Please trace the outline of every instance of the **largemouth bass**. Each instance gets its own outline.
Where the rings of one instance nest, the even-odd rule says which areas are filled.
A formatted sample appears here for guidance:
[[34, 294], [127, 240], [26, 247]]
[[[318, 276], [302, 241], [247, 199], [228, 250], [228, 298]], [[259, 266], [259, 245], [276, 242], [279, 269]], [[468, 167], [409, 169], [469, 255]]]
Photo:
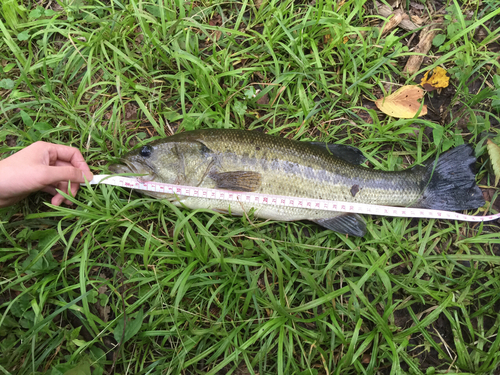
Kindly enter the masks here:
[[[389, 172], [374, 170], [358, 165], [365, 160], [360, 151], [349, 146], [327, 145], [323, 143], [294, 141], [253, 131], [208, 129], [181, 133], [148, 144], [122, 157], [123, 164], [110, 165], [110, 170], [115, 173], [132, 173], [143, 174], [142, 180], [236, 191], [247, 191], [268, 194], [394, 206], [403, 206], [455, 211], [478, 208], [484, 204], [483, 194], [476, 184], [472, 166], [476, 161], [470, 146], [463, 145], [451, 150], [423, 166], [418, 166], [397, 172]], [[195, 197], [176, 197], [172, 195], [152, 192], [144, 192], [150, 196], [170, 199], [174, 204], [194, 209], [202, 208], [241, 216], [253, 208], [255, 217], [283, 221], [309, 220], [334, 231], [355, 236], [363, 236], [366, 232], [366, 224], [363, 218], [357, 214], [278, 206], [233, 202]]]

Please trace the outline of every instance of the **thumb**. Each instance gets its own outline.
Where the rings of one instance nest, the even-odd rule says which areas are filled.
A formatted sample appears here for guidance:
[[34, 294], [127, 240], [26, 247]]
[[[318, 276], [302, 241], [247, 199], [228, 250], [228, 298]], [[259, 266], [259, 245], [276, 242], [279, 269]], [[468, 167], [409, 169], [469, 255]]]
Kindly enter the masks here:
[[63, 181], [70, 181], [74, 183], [81, 183], [85, 182], [85, 177], [89, 181], [93, 179], [93, 174], [89, 171], [83, 171], [77, 168], [69, 166], [49, 166], [45, 169], [43, 178], [42, 178], [44, 185], [51, 185]]

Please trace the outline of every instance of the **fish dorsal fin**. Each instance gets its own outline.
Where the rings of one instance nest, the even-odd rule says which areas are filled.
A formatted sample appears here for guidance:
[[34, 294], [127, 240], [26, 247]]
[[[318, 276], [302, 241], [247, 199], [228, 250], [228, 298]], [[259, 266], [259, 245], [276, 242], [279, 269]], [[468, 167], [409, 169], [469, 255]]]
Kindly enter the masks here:
[[314, 220], [314, 222], [324, 227], [333, 231], [358, 237], [363, 237], [366, 232], [366, 223], [360, 215], [351, 213], [346, 213], [338, 215], [332, 218]]
[[248, 171], [232, 171], [230, 172], [221, 172], [223, 173], [214, 172], [210, 173], [209, 177], [213, 179], [216, 183], [216, 188], [220, 189], [224, 189], [237, 191], [252, 192], [257, 190], [261, 186], [262, 178], [261, 174], [256, 172]]
[[345, 161], [352, 164], [358, 165], [363, 163], [367, 159], [360, 150], [352, 146], [339, 144], [329, 144], [322, 142], [309, 142], [310, 144], [315, 146], [320, 147], [328, 151], [336, 157]]

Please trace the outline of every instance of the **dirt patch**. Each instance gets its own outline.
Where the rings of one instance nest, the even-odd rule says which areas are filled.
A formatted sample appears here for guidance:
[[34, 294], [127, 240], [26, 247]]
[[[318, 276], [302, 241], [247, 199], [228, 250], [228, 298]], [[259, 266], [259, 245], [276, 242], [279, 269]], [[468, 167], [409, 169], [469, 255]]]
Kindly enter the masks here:
[[7, 135], [5, 141], [6, 145], [10, 147], [15, 147], [17, 144], [17, 138], [19, 137], [12, 135]]
[[450, 119], [450, 107], [452, 100], [456, 93], [455, 88], [449, 86], [440, 92], [434, 91], [429, 93], [425, 96], [424, 101], [428, 108], [428, 114], [422, 118], [438, 123], [444, 126]]

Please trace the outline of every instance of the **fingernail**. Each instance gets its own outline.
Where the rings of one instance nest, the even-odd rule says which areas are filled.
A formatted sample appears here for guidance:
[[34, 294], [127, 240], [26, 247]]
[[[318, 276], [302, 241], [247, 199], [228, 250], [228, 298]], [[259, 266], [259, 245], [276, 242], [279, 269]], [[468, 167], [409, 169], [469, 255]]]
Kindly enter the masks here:
[[89, 183], [93, 178], [93, 174], [89, 171], [82, 171], [82, 175], [85, 181], [85, 177]]

